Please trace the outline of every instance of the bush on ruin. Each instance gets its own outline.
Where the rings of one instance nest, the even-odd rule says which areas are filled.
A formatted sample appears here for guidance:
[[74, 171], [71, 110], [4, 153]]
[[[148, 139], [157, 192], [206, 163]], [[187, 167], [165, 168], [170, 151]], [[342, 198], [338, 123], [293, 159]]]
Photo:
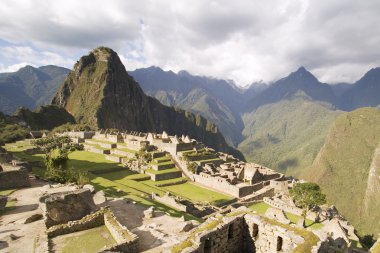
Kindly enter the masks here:
[[198, 174], [198, 165], [196, 163], [192, 162], [193, 163], [188, 163], [188, 170], [194, 174]]

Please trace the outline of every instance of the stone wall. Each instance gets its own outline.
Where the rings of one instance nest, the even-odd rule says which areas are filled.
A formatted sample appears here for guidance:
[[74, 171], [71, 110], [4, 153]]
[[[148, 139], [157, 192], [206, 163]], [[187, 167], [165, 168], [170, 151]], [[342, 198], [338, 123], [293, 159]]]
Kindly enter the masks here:
[[121, 163], [121, 161], [122, 157], [111, 155], [105, 155], [105, 159], [113, 162], [120, 163]]
[[0, 188], [4, 188], [2, 189], [8, 188], [27, 187], [31, 186], [30, 185], [28, 171], [24, 170], [12, 170], [8, 171], [4, 171], [0, 172]]
[[[263, 201], [271, 206], [285, 211], [293, 214], [301, 216], [302, 214], [302, 209], [298, 208], [299, 207], [287, 205], [278, 201], [276, 201], [270, 198], [266, 197], [262, 199], [264, 200]], [[315, 221], [317, 218], [317, 214], [313, 212], [309, 212], [307, 216], [308, 219]]]
[[135, 153], [133, 153], [121, 150], [116, 149], [112, 149], [114, 150], [111, 150], [111, 154], [114, 154], [127, 157], [129, 158], [133, 158], [135, 157]]
[[[228, 253], [236, 253], [247, 252], [243, 249], [245, 248], [244, 232], [243, 232], [245, 228], [244, 223], [244, 217], [226, 217], [216, 226], [210, 230], [203, 231], [199, 234], [192, 240], [193, 246], [182, 251], [188, 253], [209, 253], [213, 252]], [[212, 220], [208, 222], [212, 225]], [[207, 226], [207, 222], [205, 225]]]
[[187, 206], [177, 202], [175, 198], [175, 197], [169, 195], [169, 193], [167, 193], [163, 196], [161, 197], [158, 195], [154, 193], [152, 193], [152, 199], [155, 200], [156, 200], [166, 205], [174, 208], [181, 211], [186, 212], [188, 211]]
[[253, 241], [256, 252], [260, 253], [269, 252], [291, 252], [299, 245], [305, 242], [304, 238], [296, 233], [285, 228], [271, 223], [266, 220], [261, 216], [250, 214], [245, 215], [245, 220], [248, 228], [249, 234]]
[[181, 171], [175, 171], [173, 172], [162, 174], [146, 173], [151, 176], [151, 180], [156, 181], [166, 180], [175, 178], [183, 176]]
[[119, 223], [116, 218], [113, 214], [112, 212], [106, 212], [104, 216], [104, 223], [107, 228], [115, 240], [116, 241], [116, 245], [114, 245], [106, 249], [105, 251], [113, 251], [133, 253], [138, 252], [137, 249], [137, 243], [138, 237], [127, 229], [127, 228]]
[[40, 197], [40, 207], [43, 212], [45, 220], [45, 225], [49, 228], [54, 225], [62, 224], [66, 223], [70, 221], [78, 220], [89, 214], [97, 209], [94, 203], [90, 190], [86, 189], [81, 189], [74, 191], [64, 192], [49, 194]]
[[262, 183], [253, 185], [246, 185], [240, 186], [236, 185], [232, 185], [229, 183], [218, 178], [219, 177], [214, 177], [205, 173], [201, 173], [200, 175], [191, 175], [194, 180], [194, 181], [205, 186], [235, 197], [240, 198], [251, 194], [256, 191], [260, 190], [263, 186], [263, 184]]
[[151, 167], [152, 169], [157, 171], [169, 169], [175, 167], [175, 165], [171, 163], [169, 164], [151, 164]]
[[46, 230], [46, 234], [47, 234], [49, 238], [51, 238], [62, 235], [81, 231], [97, 227], [103, 225], [104, 225], [104, 214], [106, 210], [102, 209], [94, 213], [88, 215], [79, 220], [73, 221], [63, 224], [55, 225]]

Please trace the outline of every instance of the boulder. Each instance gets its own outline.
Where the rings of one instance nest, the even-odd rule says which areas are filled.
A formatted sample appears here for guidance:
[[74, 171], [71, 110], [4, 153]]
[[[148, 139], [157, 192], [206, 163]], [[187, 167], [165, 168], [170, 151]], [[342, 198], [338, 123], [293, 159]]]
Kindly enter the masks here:
[[194, 226], [192, 222], [191, 221], [187, 221], [182, 223], [181, 222], [179, 232], [187, 232], [191, 230]]
[[104, 191], [99, 191], [95, 193], [93, 199], [94, 197], [94, 201], [96, 205], [102, 204], [102, 203], [106, 202], [107, 199], [106, 199]]
[[81, 189], [79, 190], [49, 194], [43, 195], [40, 199], [40, 207], [43, 211], [46, 225], [48, 229], [49, 228], [54, 225], [62, 224], [71, 221], [78, 220], [91, 213], [97, 210], [91, 193], [89, 189]]
[[91, 193], [94, 193], [95, 191], [95, 187], [94, 186], [90, 184], [87, 184], [83, 186], [83, 189], [89, 189]]
[[39, 214], [34, 214], [26, 219], [24, 222], [24, 224], [26, 224], [34, 222], [39, 220], [43, 218], [43, 215], [38, 213]]
[[7, 197], [5, 196], [0, 196], [0, 211], [4, 210], [6, 206], [7, 202]]

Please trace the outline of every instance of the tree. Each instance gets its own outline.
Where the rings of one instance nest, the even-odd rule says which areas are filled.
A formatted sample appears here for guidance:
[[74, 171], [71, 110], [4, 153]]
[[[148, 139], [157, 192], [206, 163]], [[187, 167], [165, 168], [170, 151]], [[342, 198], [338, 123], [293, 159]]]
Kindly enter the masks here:
[[38, 139], [33, 141], [32, 144], [36, 146], [45, 152], [44, 162], [46, 167], [45, 177], [50, 180], [62, 183], [71, 182], [75, 182], [79, 184], [83, 184], [89, 181], [85, 172], [78, 171], [73, 168], [67, 168], [68, 154], [76, 150], [84, 149], [82, 145], [73, 143], [69, 137], [65, 136], [52, 136], [46, 138]]
[[322, 193], [319, 185], [314, 183], [297, 183], [290, 191], [290, 195], [293, 199], [296, 205], [297, 206], [303, 209], [302, 215], [305, 220], [307, 218], [306, 217], [309, 211], [310, 210], [314, 207], [320, 205], [322, 205], [326, 203], [326, 195]]

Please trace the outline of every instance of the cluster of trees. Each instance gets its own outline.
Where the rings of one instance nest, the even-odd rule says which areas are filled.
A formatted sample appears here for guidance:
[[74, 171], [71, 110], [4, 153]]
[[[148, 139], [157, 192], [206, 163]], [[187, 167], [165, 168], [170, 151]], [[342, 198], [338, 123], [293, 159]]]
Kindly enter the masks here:
[[83, 149], [82, 145], [73, 143], [69, 137], [65, 136], [57, 137], [59, 136], [50, 136], [50, 137], [39, 139], [32, 141], [32, 145], [33, 144], [45, 152], [44, 162], [46, 167], [45, 175], [46, 179], [61, 183], [66, 183], [71, 182], [76, 183], [79, 185], [83, 185], [89, 182], [87, 172], [78, 170], [72, 167], [68, 167], [69, 154], [74, 151]]

